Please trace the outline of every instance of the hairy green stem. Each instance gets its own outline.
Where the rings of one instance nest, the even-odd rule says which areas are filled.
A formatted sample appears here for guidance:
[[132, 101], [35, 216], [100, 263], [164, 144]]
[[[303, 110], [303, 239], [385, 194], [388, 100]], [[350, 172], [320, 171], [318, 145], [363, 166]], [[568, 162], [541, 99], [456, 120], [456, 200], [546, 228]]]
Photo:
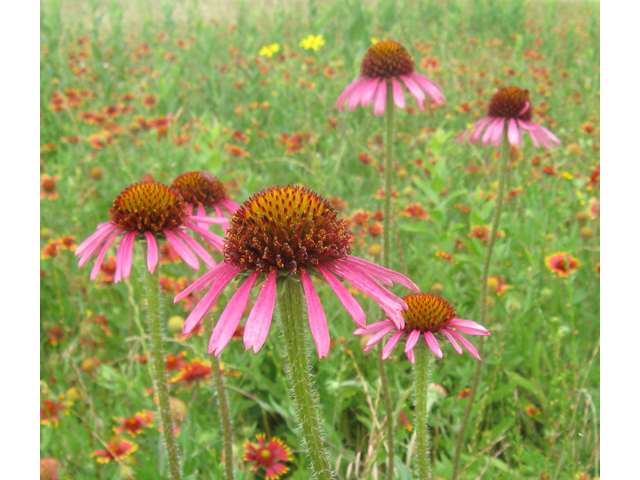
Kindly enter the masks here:
[[[510, 154], [510, 146], [507, 135], [508, 121], [506, 121], [502, 135], [501, 154], [499, 168], [498, 188], [490, 238], [485, 257], [481, 277], [480, 319], [479, 323], [485, 327], [487, 323], [488, 309], [487, 301], [488, 293], [488, 279], [492, 256], [498, 233], [506, 183], [506, 172]], [[482, 366], [482, 362], [477, 362], [473, 373], [472, 382], [460, 429], [457, 437], [455, 454], [453, 463], [452, 480], [456, 480], [459, 474], [460, 458], [465, 432], [469, 421], [470, 413], [478, 386]], [[483, 357], [485, 336], [481, 336], [478, 343], [478, 354]]]
[[145, 275], [147, 295], [147, 315], [150, 333], [150, 345], [155, 377], [155, 390], [158, 396], [158, 406], [168, 459], [170, 479], [177, 480], [181, 479], [178, 451], [173, 429], [169, 398], [169, 391], [167, 383], [163, 350], [162, 327], [160, 309], [160, 290], [159, 286], [160, 268], [158, 263], [154, 273], [150, 273], [145, 267]]
[[286, 371], [288, 379], [292, 387], [291, 392], [298, 422], [302, 433], [303, 444], [308, 454], [315, 479], [328, 480], [334, 478], [322, 440], [319, 408], [311, 380], [312, 376], [310, 371], [305, 326], [307, 316], [305, 310], [305, 298], [302, 284], [297, 278], [288, 277], [283, 281], [278, 281], [278, 292], [276, 299], [283, 334], [286, 360]]
[[[216, 356], [212, 354], [211, 356], [213, 375], [217, 398], [221, 423], [223, 431], [223, 445], [225, 468], [225, 476], [226, 480], [234, 480], [233, 469], [233, 434], [232, 425], [223, 377], [220, 364]], [[205, 347], [208, 348], [208, 343], [212, 333], [214, 325], [213, 315], [208, 315], [207, 330], [205, 337]]]
[[[385, 153], [384, 172], [385, 176], [384, 191], [383, 234], [383, 267], [390, 268], [391, 215], [392, 168], [393, 158], [394, 107], [391, 81], [387, 81], [387, 89], [385, 111]], [[382, 344], [377, 351], [379, 374], [382, 388], [384, 408], [386, 415], [387, 438], [388, 452], [387, 479], [392, 480], [394, 475], [394, 466], [395, 450], [394, 446], [395, 434], [395, 421], [386, 369], [382, 356]]]
[[419, 480], [427, 480], [431, 478], [430, 465], [429, 439], [428, 422], [428, 387], [430, 372], [431, 354], [425, 342], [419, 341], [414, 348], [415, 362], [413, 369], [414, 375], [415, 413], [416, 443], [417, 450], [416, 455], [418, 466], [418, 476]]

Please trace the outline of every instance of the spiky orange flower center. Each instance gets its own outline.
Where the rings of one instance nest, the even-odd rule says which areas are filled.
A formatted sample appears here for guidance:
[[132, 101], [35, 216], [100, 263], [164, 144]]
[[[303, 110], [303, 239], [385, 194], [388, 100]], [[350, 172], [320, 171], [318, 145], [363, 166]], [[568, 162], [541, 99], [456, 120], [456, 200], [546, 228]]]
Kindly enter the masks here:
[[435, 332], [454, 318], [456, 313], [454, 307], [448, 302], [437, 295], [421, 293], [417, 293], [402, 297], [408, 306], [408, 310], [402, 312], [405, 322], [405, 329], [408, 331], [415, 330]]
[[224, 249], [226, 261], [245, 270], [257, 270], [262, 271], [287, 270], [294, 275], [299, 268], [312, 267], [322, 263], [344, 258], [351, 253], [351, 235], [347, 230], [345, 221], [338, 219], [336, 212], [328, 202], [311, 190], [295, 186], [273, 187], [256, 194], [237, 210], [231, 220]]
[[158, 183], [146, 182], [132, 185], [120, 193], [113, 202], [112, 206], [109, 210], [111, 222], [128, 231], [132, 231], [157, 233], [165, 229], [171, 229], [183, 225], [186, 220], [186, 205], [180, 194], [174, 188]]
[[530, 120], [532, 116], [532, 109], [529, 100], [529, 93], [527, 89], [522, 89], [512, 86], [500, 88], [497, 93], [493, 96], [489, 104], [488, 111], [488, 116], [508, 118], [514, 118], [524, 120]]
[[172, 185], [182, 196], [185, 202], [196, 205], [210, 206], [220, 201], [228, 198], [223, 183], [215, 176], [205, 171], [188, 172], [179, 176], [173, 181]]
[[392, 41], [381, 41], [370, 47], [363, 58], [361, 65], [361, 75], [371, 78], [388, 78], [395, 77], [399, 75], [407, 75], [413, 73], [414, 69], [414, 62], [410, 54], [403, 46], [396, 42]]

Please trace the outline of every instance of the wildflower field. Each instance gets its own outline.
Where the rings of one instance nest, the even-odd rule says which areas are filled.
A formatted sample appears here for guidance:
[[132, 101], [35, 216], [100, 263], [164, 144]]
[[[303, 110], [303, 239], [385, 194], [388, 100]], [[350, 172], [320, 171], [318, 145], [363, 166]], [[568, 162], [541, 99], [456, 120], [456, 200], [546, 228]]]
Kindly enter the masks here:
[[594, 479], [600, 477], [600, 15], [598, 2], [498, 0], [396, 1], [221, 2], [90, 2], [41, 1], [40, 38], [40, 450], [41, 479], [312, 479]]

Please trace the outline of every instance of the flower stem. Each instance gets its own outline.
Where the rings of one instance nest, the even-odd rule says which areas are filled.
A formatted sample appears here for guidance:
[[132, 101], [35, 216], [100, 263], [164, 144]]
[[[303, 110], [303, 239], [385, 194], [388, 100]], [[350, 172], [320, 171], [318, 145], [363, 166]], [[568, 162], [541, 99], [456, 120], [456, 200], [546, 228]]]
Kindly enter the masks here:
[[[233, 469], [233, 433], [232, 426], [224, 382], [220, 364], [215, 355], [210, 355], [212, 365], [213, 375], [223, 433], [223, 445], [225, 469], [225, 476], [226, 480], [234, 480]], [[208, 340], [211, 336], [214, 325], [213, 317], [209, 315], [207, 323], [207, 332], [205, 336], [206, 342], [206, 348], [208, 348]]]
[[302, 443], [306, 450], [310, 460], [314, 479], [327, 480], [334, 478], [323, 444], [318, 404], [316, 400], [316, 394], [313, 389], [309, 364], [308, 352], [305, 335], [305, 321], [306, 317], [304, 301], [304, 292], [300, 281], [292, 277], [288, 277], [283, 281], [278, 283], [278, 294], [276, 298], [284, 340], [285, 353], [287, 365], [286, 370], [288, 379], [292, 387], [291, 393], [298, 421], [302, 434]]
[[[383, 265], [386, 269], [390, 267], [391, 211], [392, 170], [393, 156], [394, 106], [392, 88], [392, 83], [387, 80], [387, 90], [385, 110], [385, 155], [384, 170], [385, 174], [384, 193], [383, 232]], [[391, 400], [389, 385], [384, 362], [382, 358], [382, 346], [380, 346], [377, 353], [379, 374], [381, 382], [386, 419], [388, 452], [387, 479], [392, 480], [394, 475], [394, 466], [395, 450], [394, 446], [395, 434], [395, 425], [394, 412]]]
[[429, 439], [428, 424], [428, 387], [430, 372], [431, 355], [426, 343], [419, 342], [414, 348], [415, 358], [414, 375], [415, 411], [416, 440], [417, 450], [416, 454], [418, 466], [418, 476], [419, 480], [427, 480], [431, 478], [430, 465]]
[[147, 312], [150, 334], [151, 355], [154, 367], [155, 379], [155, 390], [158, 396], [158, 405], [169, 465], [170, 480], [177, 480], [181, 479], [178, 451], [174, 434], [169, 398], [169, 391], [166, 378], [162, 339], [162, 328], [160, 310], [160, 299], [159, 276], [160, 266], [158, 263], [154, 273], [150, 273], [145, 267], [145, 275], [147, 295]]
[[[488, 291], [488, 279], [492, 256], [498, 233], [506, 183], [506, 168], [509, 160], [510, 152], [510, 146], [507, 135], [508, 123], [506, 121], [502, 135], [501, 154], [499, 168], [498, 188], [490, 238], [485, 257], [481, 277], [480, 320], [481, 325], [487, 325], [488, 307], [487, 303]], [[460, 429], [457, 437], [455, 454], [453, 463], [452, 480], [456, 480], [459, 474], [460, 458], [464, 436], [469, 420], [471, 408], [474, 402], [475, 395], [477, 391], [482, 366], [482, 362], [477, 362], [473, 373], [472, 382]], [[481, 336], [479, 340], [477, 349], [480, 356], [483, 356], [485, 336]]]

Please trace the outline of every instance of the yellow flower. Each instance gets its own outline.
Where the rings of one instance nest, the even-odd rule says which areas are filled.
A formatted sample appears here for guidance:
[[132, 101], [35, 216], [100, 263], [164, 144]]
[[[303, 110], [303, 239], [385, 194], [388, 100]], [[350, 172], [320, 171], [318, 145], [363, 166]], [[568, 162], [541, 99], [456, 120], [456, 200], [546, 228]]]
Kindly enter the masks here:
[[374, 45], [380, 42], [379, 41], [377, 38], [373, 37], [372, 36], [370, 40], [373, 45]]
[[306, 49], [312, 49], [316, 51], [326, 43], [322, 35], [310, 35], [301, 41], [299, 45]]
[[276, 43], [271, 45], [265, 46], [263, 46], [259, 52], [259, 55], [263, 56], [272, 57], [272, 55], [280, 50], [279, 44]]

